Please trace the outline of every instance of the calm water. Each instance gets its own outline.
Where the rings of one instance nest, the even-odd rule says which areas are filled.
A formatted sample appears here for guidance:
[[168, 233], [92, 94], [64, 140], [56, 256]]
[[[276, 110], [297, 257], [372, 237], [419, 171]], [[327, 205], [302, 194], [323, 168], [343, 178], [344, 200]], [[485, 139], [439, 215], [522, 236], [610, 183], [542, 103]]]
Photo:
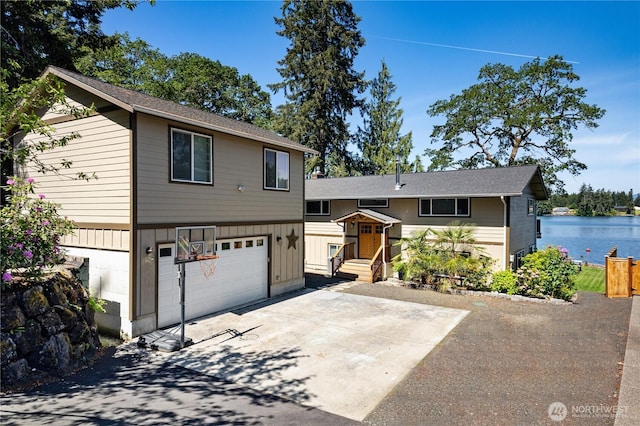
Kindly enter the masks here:
[[635, 259], [640, 259], [640, 216], [590, 217], [560, 216], [546, 216], [541, 218], [542, 238], [538, 239], [537, 244], [539, 250], [549, 245], [561, 246], [569, 250], [569, 255], [575, 259], [583, 260], [597, 264], [604, 264], [604, 257], [614, 245], [618, 247], [618, 257], [626, 257], [631, 256]]

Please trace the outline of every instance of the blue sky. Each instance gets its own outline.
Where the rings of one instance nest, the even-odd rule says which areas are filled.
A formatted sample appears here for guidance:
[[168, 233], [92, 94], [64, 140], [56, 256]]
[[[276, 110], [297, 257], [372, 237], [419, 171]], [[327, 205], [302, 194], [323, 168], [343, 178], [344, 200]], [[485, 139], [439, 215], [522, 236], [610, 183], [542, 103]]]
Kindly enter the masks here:
[[[579, 176], [562, 175], [568, 192], [577, 192], [583, 182], [597, 189], [640, 192], [640, 2], [491, 2], [353, 1], [354, 12], [362, 18], [359, 27], [366, 41], [355, 62], [356, 70], [365, 72], [367, 80], [377, 76], [382, 59], [388, 64], [404, 114], [403, 133], [413, 132], [414, 155], [421, 155], [430, 144], [432, 125], [444, 122], [442, 117], [431, 118], [425, 112], [436, 100], [445, 99], [476, 83], [479, 69], [489, 63], [503, 63], [517, 68], [533, 58], [559, 54], [573, 63], [574, 71], [582, 78], [576, 83], [587, 89], [586, 101], [608, 110], [597, 129], [575, 131], [572, 146], [577, 150], [575, 157], [589, 168]], [[155, 7], [144, 3], [133, 11], [118, 9], [105, 13], [102, 29], [105, 33], [128, 32], [132, 38], [141, 38], [166, 55], [194, 52], [238, 69], [241, 74], [249, 74], [267, 91], [267, 85], [282, 80], [275, 69], [287, 50], [288, 40], [278, 36], [274, 17], [281, 16], [281, 1], [173, 1], [157, 0]], [[272, 95], [273, 107], [284, 102], [280, 94]], [[423, 164], [428, 165], [428, 159], [423, 156]]]

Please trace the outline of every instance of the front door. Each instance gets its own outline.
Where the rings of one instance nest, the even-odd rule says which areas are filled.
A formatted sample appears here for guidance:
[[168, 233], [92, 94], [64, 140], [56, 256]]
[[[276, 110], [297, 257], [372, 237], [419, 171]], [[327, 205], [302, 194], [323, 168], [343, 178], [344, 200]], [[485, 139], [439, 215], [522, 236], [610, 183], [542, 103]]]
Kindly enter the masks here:
[[383, 229], [382, 224], [376, 223], [359, 223], [359, 258], [364, 259], [372, 259], [381, 244], [381, 237]]

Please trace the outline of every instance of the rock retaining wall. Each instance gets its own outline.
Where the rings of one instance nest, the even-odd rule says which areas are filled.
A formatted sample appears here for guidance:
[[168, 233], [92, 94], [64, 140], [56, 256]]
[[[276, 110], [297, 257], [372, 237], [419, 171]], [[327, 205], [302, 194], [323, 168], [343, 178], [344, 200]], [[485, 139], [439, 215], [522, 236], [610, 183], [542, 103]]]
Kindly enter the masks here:
[[40, 282], [33, 283], [17, 277], [8, 285], [3, 286], [1, 297], [1, 360], [2, 390], [26, 383], [45, 379], [49, 377], [61, 377], [76, 369], [86, 365], [93, 360], [101, 347], [93, 312], [88, 303], [90, 297], [82, 284], [68, 269], [52, 273]]

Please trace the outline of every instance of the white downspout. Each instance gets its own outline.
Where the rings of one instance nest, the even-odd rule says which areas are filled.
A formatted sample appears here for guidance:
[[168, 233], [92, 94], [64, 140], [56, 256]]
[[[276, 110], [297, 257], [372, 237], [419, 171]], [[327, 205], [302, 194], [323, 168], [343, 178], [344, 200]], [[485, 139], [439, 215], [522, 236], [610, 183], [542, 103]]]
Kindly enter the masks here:
[[509, 269], [509, 258], [507, 240], [507, 204], [504, 196], [499, 196], [503, 204], [503, 243], [504, 269], [507, 270]]

